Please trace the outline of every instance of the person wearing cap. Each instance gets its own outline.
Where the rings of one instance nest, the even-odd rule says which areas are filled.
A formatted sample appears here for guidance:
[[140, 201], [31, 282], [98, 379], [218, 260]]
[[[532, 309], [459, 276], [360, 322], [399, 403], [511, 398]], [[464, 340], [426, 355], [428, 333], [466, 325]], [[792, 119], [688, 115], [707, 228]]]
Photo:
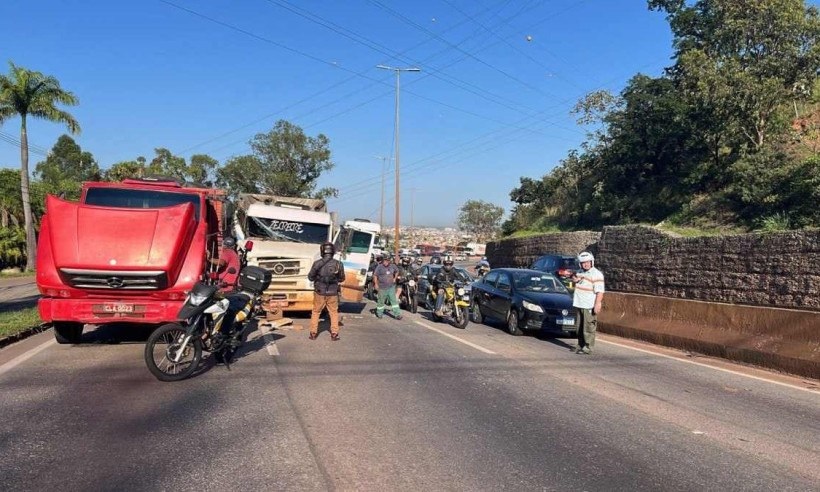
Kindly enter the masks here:
[[602, 272], [594, 267], [594, 257], [591, 253], [584, 251], [577, 258], [581, 268], [579, 272], [575, 273], [572, 278], [576, 285], [573, 297], [573, 306], [577, 308], [581, 318], [577, 332], [578, 344], [574, 353], [590, 355], [594, 347], [597, 324], [597, 317], [602, 308], [602, 301], [605, 291], [604, 276]]
[[375, 268], [373, 276], [374, 287], [378, 290], [376, 311], [375, 316], [382, 319], [385, 308], [385, 300], [390, 301], [392, 312], [394, 318], [398, 319], [402, 318], [396, 293], [396, 281], [399, 274], [399, 269], [393, 264], [391, 264], [389, 255], [385, 255], [382, 259], [382, 263]]
[[334, 258], [335, 248], [332, 243], [326, 242], [320, 246], [321, 258], [315, 261], [308, 274], [308, 279], [314, 283], [314, 299], [311, 317], [309, 340], [315, 340], [318, 336], [318, 329], [319, 317], [323, 310], [327, 308], [330, 323], [331, 341], [339, 341], [339, 321], [338, 310], [340, 286], [345, 280], [344, 266], [340, 261]]

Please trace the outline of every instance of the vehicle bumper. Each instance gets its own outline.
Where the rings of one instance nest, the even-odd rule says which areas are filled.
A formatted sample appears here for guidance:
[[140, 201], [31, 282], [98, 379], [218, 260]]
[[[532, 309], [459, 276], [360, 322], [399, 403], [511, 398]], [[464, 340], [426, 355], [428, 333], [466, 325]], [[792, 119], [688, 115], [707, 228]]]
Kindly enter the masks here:
[[271, 312], [281, 311], [282, 312], [295, 312], [312, 311], [313, 307], [314, 293], [311, 289], [311, 291], [267, 291], [263, 296], [261, 305], [266, 311]]
[[[38, 300], [38, 308], [41, 319], [46, 323], [62, 321], [101, 324], [116, 322], [124, 322], [158, 324], [177, 320], [177, 315], [183, 304], [184, 300], [174, 301], [158, 301], [132, 300], [124, 301], [120, 299], [70, 299], [43, 297]], [[132, 312], [103, 312], [106, 306], [112, 306], [119, 305], [131, 306]]]
[[[529, 330], [539, 330], [544, 334], [565, 335], [569, 336], [577, 334], [578, 318], [572, 315], [565, 316], [559, 316], [547, 315], [526, 310], [526, 314], [522, 324], [524, 329]], [[558, 319], [573, 318], [575, 323], [572, 325], [559, 324]]]

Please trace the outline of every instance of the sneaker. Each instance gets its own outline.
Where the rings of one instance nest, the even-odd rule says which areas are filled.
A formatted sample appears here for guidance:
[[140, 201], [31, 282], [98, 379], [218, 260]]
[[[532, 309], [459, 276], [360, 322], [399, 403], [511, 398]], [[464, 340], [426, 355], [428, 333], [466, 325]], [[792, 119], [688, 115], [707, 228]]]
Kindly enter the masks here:
[[575, 354], [580, 354], [584, 353], [584, 349], [581, 347], [577, 347], [574, 351]]
[[582, 351], [583, 354], [586, 355], [591, 355], [592, 352], [590, 348], [589, 350], [589, 347], [584, 347]]
[[433, 312], [436, 316], [443, 317], [443, 311], [437, 310]]
[[376, 315], [375, 313], [376, 318], [380, 319], [383, 318], [383, 314], [376, 313]]

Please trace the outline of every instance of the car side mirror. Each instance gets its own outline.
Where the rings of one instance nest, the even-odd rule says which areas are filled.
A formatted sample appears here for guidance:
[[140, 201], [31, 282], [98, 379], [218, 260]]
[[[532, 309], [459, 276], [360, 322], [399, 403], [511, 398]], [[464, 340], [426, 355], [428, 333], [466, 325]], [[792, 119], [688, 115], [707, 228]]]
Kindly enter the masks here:
[[230, 267], [227, 269], [227, 273], [231, 274], [235, 274], [237, 272], [235, 268], [234, 267]]

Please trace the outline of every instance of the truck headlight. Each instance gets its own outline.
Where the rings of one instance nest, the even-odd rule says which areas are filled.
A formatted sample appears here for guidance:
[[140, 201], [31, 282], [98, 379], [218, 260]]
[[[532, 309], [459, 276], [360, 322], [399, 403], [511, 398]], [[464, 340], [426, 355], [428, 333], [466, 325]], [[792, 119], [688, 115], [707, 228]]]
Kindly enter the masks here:
[[543, 309], [539, 305], [529, 302], [525, 300], [523, 303], [524, 308], [531, 311], [541, 313], [543, 313]]

